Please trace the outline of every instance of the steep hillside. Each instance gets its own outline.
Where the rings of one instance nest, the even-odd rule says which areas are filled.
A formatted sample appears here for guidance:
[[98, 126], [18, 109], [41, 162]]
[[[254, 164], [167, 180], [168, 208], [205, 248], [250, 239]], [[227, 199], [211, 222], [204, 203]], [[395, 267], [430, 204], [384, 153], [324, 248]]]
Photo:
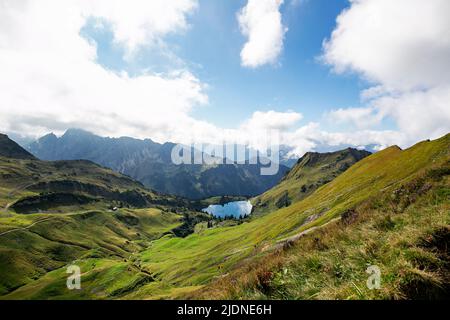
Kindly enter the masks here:
[[349, 148], [347, 149], [330, 153], [319, 153], [309, 152], [305, 154], [282, 180], [274, 187], [263, 194], [253, 199], [252, 202], [254, 204], [256, 213], [273, 211], [290, 205], [306, 197], [321, 186], [331, 181], [354, 164], [372, 153], [362, 150]]
[[[332, 300], [365, 299], [414, 299], [426, 300], [448, 299], [450, 292], [450, 163], [443, 167], [428, 170], [421, 175], [391, 192], [383, 193], [363, 202], [352, 209], [345, 212], [340, 220], [333, 222], [284, 245], [268, 254], [247, 262], [235, 269], [228, 275], [189, 295], [188, 298], [225, 299], [328, 299]], [[371, 272], [369, 267], [376, 268], [380, 271], [380, 289], [371, 290], [367, 285]]]
[[[205, 286], [228, 273], [239, 275], [240, 268], [268, 257], [278, 250], [289, 247], [309, 234], [313, 238], [307, 238], [317, 251], [300, 247], [299, 254], [305, 249], [307, 254], [320, 255], [330, 249], [329, 255], [324, 255], [324, 270], [318, 267], [316, 280], [331, 290], [335, 284], [326, 282], [331, 272], [364, 295], [365, 291], [361, 287], [361, 277], [368, 265], [396, 261], [400, 249], [413, 260], [415, 252], [406, 250], [415, 240], [416, 231], [418, 237], [425, 235], [426, 244], [433, 250], [433, 246], [442, 246], [439, 238], [441, 229], [448, 226], [449, 216], [449, 195], [450, 134], [438, 140], [422, 142], [406, 150], [392, 147], [365, 158], [352, 166], [332, 181], [319, 188], [307, 197], [286, 207], [235, 226], [207, 228], [183, 238], [170, 234], [151, 241], [151, 245], [134, 254], [141, 267], [152, 276], [153, 282], [141, 282], [123, 294], [120, 298], [152, 298], [189, 296], [201, 288], [212, 294], [207, 297], [233, 297], [233, 289], [244, 297], [256, 298], [260, 293], [271, 296], [270, 290], [276, 285], [283, 287], [283, 277], [278, 284], [271, 273], [257, 275], [260, 287], [255, 287], [252, 281], [242, 281], [242, 287], [233, 281], [222, 283], [221, 291], [214, 286], [209, 289]], [[3, 298], [62, 298], [75, 295], [64, 287], [65, 276], [64, 269], [60, 268], [12, 292]], [[96, 298], [97, 290], [113, 269], [107, 262], [92, 266], [88, 260], [81, 259], [77, 262], [86, 268], [87, 288], [78, 294], [82, 297]], [[381, 297], [397, 297], [391, 294], [407, 290], [394, 291], [399, 283], [407, 283], [414, 293], [415, 283], [421, 286], [426, 275], [415, 282], [415, 275], [424, 275], [420, 270], [414, 273], [398, 273], [398, 278], [391, 278], [385, 282], [388, 292]], [[298, 297], [313, 298], [317, 292], [303, 291], [301, 278], [294, 278], [296, 282], [288, 283], [285, 287], [293, 297], [298, 291]], [[362, 225], [355, 224], [361, 211], [368, 212], [360, 216], [371, 216], [371, 210], [386, 211], [392, 220], [381, 215]], [[342, 233], [333, 226], [339, 218], [347, 227]], [[444, 257], [436, 261], [439, 273], [446, 270], [439, 264], [449, 261]], [[299, 277], [303, 274], [301, 263], [293, 274]], [[342, 239], [354, 243], [346, 249], [341, 243]], [[355, 280], [348, 268], [351, 263], [355, 271]], [[435, 277], [436, 283], [445, 283], [445, 278]], [[377, 224], [379, 233], [372, 232], [371, 226]], [[386, 245], [379, 247], [383, 239], [390, 239]], [[334, 296], [321, 292], [318, 297]], [[282, 296], [278, 288], [273, 297]], [[395, 274], [395, 270], [404, 270], [394, 268], [387, 274]], [[416, 257], [427, 257], [427, 248], [423, 254]], [[428, 227], [430, 232], [427, 238], [425, 231]], [[306, 266], [314, 266], [313, 260]], [[255, 274], [247, 272], [250, 278]], [[348, 294], [350, 298], [360, 297]], [[425, 285], [425, 289], [435, 287]], [[195, 297], [203, 296], [197, 293]]]
[[8, 138], [8, 136], [0, 133], [0, 157], [9, 157], [19, 159], [34, 159], [34, 156], [25, 150], [16, 143]]
[[48, 162], [39, 160], [35, 158], [5, 136], [0, 143], [0, 150], [10, 150], [2, 153], [9, 156], [0, 156], [0, 206], [13, 209], [19, 212], [28, 213], [68, 206], [88, 205], [97, 202], [109, 203], [111, 207], [124, 205], [135, 207], [147, 207], [152, 205], [182, 202], [182, 200], [174, 197], [164, 196], [147, 189], [141, 184], [123, 175], [85, 160], [61, 161]]
[[0, 156], [0, 208], [10, 209], [20, 213], [30, 213], [50, 211], [55, 212], [64, 212], [74, 207], [106, 206], [110, 208], [117, 207], [142, 208], [166, 206], [174, 209], [185, 210], [199, 210], [207, 204], [200, 201], [191, 201], [176, 196], [159, 193], [147, 188], [142, 184], [122, 174], [118, 173], [87, 160], [49, 161], [42, 161], [29, 154], [6, 136], [0, 143], [0, 150], [13, 150], [8, 157]]

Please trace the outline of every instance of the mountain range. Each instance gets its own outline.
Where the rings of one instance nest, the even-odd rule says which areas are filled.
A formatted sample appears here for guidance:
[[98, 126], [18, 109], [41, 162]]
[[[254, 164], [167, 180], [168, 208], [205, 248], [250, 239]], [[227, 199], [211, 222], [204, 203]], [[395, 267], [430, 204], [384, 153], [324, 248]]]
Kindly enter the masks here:
[[27, 150], [41, 160], [69, 160], [82, 159], [89, 160], [129, 176], [141, 182], [147, 187], [162, 193], [176, 195], [192, 199], [201, 199], [216, 196], [255, 196], [273, 187], [285, 174], [290, 169], [281, 164], [277, 175], [264, 176], [260, 174], [262, 164], [195, 165], [185, 164], [178, 165], [172, 164], [171, 153], [175, 145], [174, 143], [159, 144], [149, 139], [141, 140], [127, 137], [117, 138], [101, 137], [80, 129], [69, 129], [60, 138], [53, 134], [49, 134], [30, 144]]
[[[450, 290], [449, 248], [450, 244], [450, 134], [433, 141], [423, 141], [405, 150], [393, 146], [371, 155], [353, 148], [327, 154], [309, 153], [303, 156], [279, 184], [251, 201], [258, 207], [257, 202], [267, 203], [267, 210], [241, 220], [222, 221], [197, 211], [194, 202], [152, 191], [133, 179], [87, 160], [42, 161], [31, 155], [4, 135], [0, 139], [0, 299], [239, 299], [440, 299], [448, 297]], [[68, 290], [66, 285], [68, 265], [80, 267], [82, 290]], [[369, 267], [380, 269], [382, 290], [371, 290], [367, 285]]]

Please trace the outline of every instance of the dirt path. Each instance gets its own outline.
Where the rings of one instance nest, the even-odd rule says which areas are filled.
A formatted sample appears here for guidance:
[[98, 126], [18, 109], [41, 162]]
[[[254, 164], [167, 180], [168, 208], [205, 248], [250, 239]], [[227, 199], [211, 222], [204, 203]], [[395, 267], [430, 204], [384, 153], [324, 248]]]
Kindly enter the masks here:
[[9, 233], [17, 231], [22, 231], [27, 230], [34, 226], [43, 222], [44, 222], [58, 218], [61, 216], [72, 216], [82, 214], [84, 214], [89, 211], [82, 211], [84, 212], [79, 212], [63, 214], [64, 215], [57, 213], [59, 214], [53, 213], [44, 213], [48, 215], [54, 214], [56, 216], [53, 216], [41, 219], [25, 227], [20, 228], [16, 228], [2, 232], [1, 234], [0, 232], [0, 236], [2, 236]]
[[5, 231], [1, 233], [0, 232], [0, 236], [1, 236], [17, 231], [23, 231], [29, 229], [34, 226], [40, 223], [51, 220], [57, 218], [55, 217], [48, 217], [50, 218], [45, 218], [37, 221], [25, 227], [21, 228], [17, 228]]
[[9, 207], [14, 203], [7, 203], [5, 207], [4, 208], [5, 211], [8, 211]]
[[[35, 183], [28, 183], [14, 189], [10, 191], [9, 192], [7, 196], [10, 197], [11, 197], [16, 193], [20, 191], [22, 191], [33, 185]], [[9, 203], [8, 202], [4, 208], [4, 209], [6, 212], [9, 208], [14, 202], [15, 201]]]

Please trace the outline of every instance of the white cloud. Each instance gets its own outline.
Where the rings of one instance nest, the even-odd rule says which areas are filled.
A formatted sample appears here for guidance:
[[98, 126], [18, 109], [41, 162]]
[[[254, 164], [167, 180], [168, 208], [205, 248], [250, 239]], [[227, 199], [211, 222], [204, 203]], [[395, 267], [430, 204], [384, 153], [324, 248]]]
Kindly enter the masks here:
[[292, 111], [284, 112], [277, 112], [272, 110], [265, 112], [257, 111], [253, 113], [251, 118], [244, 122], [244, 124], [240, 127], [244, 130], [245, 129], [280, 130], [281, 131], [287, 130], [291, 128], [299, 121], [304, 117], [300, 113]]
[[[15, 1], [0, 0], [0, 77], [0, 115], [1, 131], [29, 135], [37, 137], [52, 131], [59, 134], [72, 127], [82, 128], [101, 135], [114, 136], [129, 136], [152, 139], [159, 142], [171, 141], [185, 143], [196, 142], [219, 143], [225, 139], [238, 142], [246, 142], [260, 137], [262, 132], [269, 129], [288, 130], [302, 118], [301, 114], [294, 112], [256, 112], [236, 129], [223, 129], [205, 121], [199, 121], [190, 116], [190, 112], [194, 107], [208, 102], [204, 84], [187, 70], [174, 71], [167, 74], [144, 73], [132, 78], [125, 72], [114, 72], [106, 69], [97, 63], [96, 44], [82, 37], [80, 31], [91, 16], [101, 17], [107, 22], [116, 25], [112, 30], [122, 46], [135, 50], [142, 46], [153, 45], [150, 40], [142, 36], [143, 32], [154, 37], [162, 37], [164, 32], [157, 32], [149, 27], [143, 31], [138, 28], [144, 24], [129, 20], [145, 20], [141, 13], [118, 15], [105, 9], [108, 5], [96, 1], [97, 7], [86, 1], [57, 2], [49, 0], [33, 1]], [[179, 31], [182, 19], [170, 19], [164, 30]], [[158, 19], [165, 15], [152, 12], [149, 19]], [[125, 31], [121, 31], [121, 25], [126, 26], [129, 21], [131, 27]], [[153, 8], [159, 7], [152, 3]], [[129, 8], [129, 12], [136, 12]], [[146, 12], [145, 5], [142, 10]]]
[[324, 43], [325, 52], [324, 57], [326, 62], [334, 66], [336, 71], [341, 72], [349, 70], [361, 73], [368, 79], [377, 83], [381, 83], [390, 88], [402, 90], [436, 86], [450, 81], [450, 21], [449, 17], [450, 7], [450, 2], [446, 0], [352, 0], [350, 8], [342, 13], [337, 20], [337, 27], [333, 32], [330, 40]]
[[377, 85], [379, 86], [374, 86], [363, 90], [360, 95], [360, 97], [362, 101], [367, 101], [375, 98], [380, 97], [390, 92], [384, 87], [381, 85]]
[[186, 19], [186, 15], [192, 12], [197, 6], [197, 0], [179, 0], [163, 1], [129, 0], [125, 1], [121, 0], [79, 0], [83, 14], [105, 19], [111, 24], [116, 42], [125, 46], [129, 53], [134, 53], [141, 45], [157, 44], [161, 37], [173, 32], [178, 32], [186, 29], [188, 25]]
[[357, 121], [364, 126], [370, 126], [388, 116], [394, 119], [402, 133], [406, 134], [410, 143], [425, 138], [435, 138], [450, 131], [450, 108], [448, 104], [450, 93], [450, 1], [444, 0], [351, 0], [350, 8], [341, 13], [337, 20], [337, 26], [329, 40], [324, 42], [324, 51], [323, 60], [339, 73], [350, 71], [356, 72], [375, 85], [361, 93], [362, 98], [368, 102], [368, 108], [340, 110], [335, 114], [342, 119]]
[[379, 112], [392, 117], [396, 122], [400, 131], [404, 133], [409, 137], [411, 142], [426, 139], [435, 139], [450, 132], [450, 84], [437, 87], [427, 90], [419, 90], [411, 92], [406, 92], [399, 95], [388, 95], [378, 98], [371, 102]]
[[310, 123], [294, 131], [283, 135], [283, 144], [293, 147], [291, 153], [297, 156], [301, 156], [305, 153], [312, 150], [321, 151], [337, 150], [349, 146], [356, 148], [360, 148], [363, 146], [369, 146], [377, 150], [380, 150], [392, 145], [407, 146], [407, 141], [405, 135], [399, 132], [387, 130], [382, 131], [372, 130], [359, 130], [351, 132], [329, 132], [320, 128], [320, 123]]
[[[362, 63], [357, 69], [338, 59], [329, 62], [346, 70], [350, 68], [378, 81], [378, 88], [367, 91], [366, 96], [370, 98], [368, 109], [337, 110], [334, 114], [340, 122], [350, 120], [361, 124], [357, 131], [346, 133], [327, 132], [314, 122], [299, 128], [296, 123], [303, 118], [299, 112], [256, 111], [236, 129], [223, 129], [205, 121], [199, 121], [190, 116], [190, 111], [197, 106], [208, 103], [205, 84], [188, 70], [177, 70], [164, 74], [146, 72], [132, 78], [125, 72], [114, 72], [106, 69], [97, 63], [96, 44], [82, 37], [79, 33], [90, 17], [96, 17], [110, 24], [116, 44], [122, 46], [130, 57], [140, 48], [161, 45], [166, 35], [175, 32], [184, 32], [188, 26], [187, 17], [197, 5], [196, 1], [181, 0], [171, 1], [155, 0], [138, 2], [71, 0], [64, 1], [0, 0], [0, 131], [38, 136], [53, 131], [59, 134], [71, 127], [79, 127], [101, 135], [151, 138], [159, 142], [171, 141], [185, 143], [196, 141], [219, 143], [225, 138], [238, 142], [259, 137], [263, 130], [278, 129], [282, 131], [280, 143], [292, 146], [294, 154], [301, 155], [308, 150], [323, 150], [344, 145], [358, 146], [372, 144], [380, 148], [393, 144], [404, 146], [411, 142], [411, 136], [435, 137], [448, 127], [450, 91], [445, 75], [427, 74], [420, 90], [403, 88], [410, 86], [399, 76], [388, 75], [377, 78], [370, 75], [372, 68], [364, 69]], [[285, 30], [282, 25], [279, 10], [282, 1], [251, 0], [238, 17], [249, 40], [242, 53], [243, 64], [252, 67], [275, 62], [282, 49]], [[374, 115], [378, 117], [389, 115], [396, 120], [401, 131], [376, 131], [365, 128], [374, 123], [365, 119]], [[329, 51], [340, 40], [337, 35], [327, 44]], [[384, 47], [372, 47], [382, 56]], [[440, 70], [448, 75], [445, 63]], [[359, 5], [370, 0], [352, 2]], [[443, 39], [440, 47], [446, 47]], [[340, 23], [347, 23], [343, 17]]]
[[168, 34], [185, 30], [188, 26], [186, 18], [197, 6], [197, 0], [176, 0], [168, 1], [156, 0], [152, 1], [136, 0], [123, 1], [119, 0], [67, 0], [63, 2], [44, 0], [38, 3], [30, 0], [1, 0], [0, 5], [2, 9], [2, 19], [0, 23], [0, 43], [9, 48], [26, 46], [34, 50], [44, 49], [49, 50], [56, 47], [60, 50], [66, 48], [67, 53], [76, 47], [67, 46], [68, 42], [76, 41], [79, 48], [83, 47], [76, 38], [82, 27], [90, 17], [103, 19], [111, 26], [115, 42], [123, 46], [130, 54], [142, 46], [148, 46], [158, 44]]
[[267, 64], [272, 64], [276, 62], [283, 49], [283, 41], [287, 28], [283, 26], [281, 14], [279, 9], [284, 0], [248, 0], [247, 4], [237, 15], [242, 34], [248, 38], [248, 39], [241, 52], [241, 64], [246, 67], [255, 68]]
[[186, 115], [194, 106], [207, 103], [208, 98], [205, 92], [205, 85], [187, 70], [174, 71], [167, 74], [146, 73], [132, 78], [126, 73], [113, 72], [105, 69], [96, 62], [96, 46], [80, 35], [80, 31], [90, 16], [100, 17], [113, 24], [114, 37], [127, 49], [134, 50], [142, 46], [152, 45], [152, 41], [165, 34], [183, 29], [186, 23], [182, 16], [189, 13], [195, 6], [195, 1], [174, 1], [169, 4], [165, 1], [135, 1], [131, 4], [120, 1], [55, 1], [47, 0], [37, 1], [0, 0], [0, 97], [1, 101], [0, 118], [2, 130], [37, 135], [51, 131], [59, 132], [69, 127], [81, 127], [99, 134], [116, 136], [125, 135], [140, 137], [154, 137], [162, 140], [178, 138], [171, 135], [171, 129], [182, 127], [188, 131], [195, 121]]
[[377, 125], [381, 122], [384, 117], [384, 115], [380, 112], [374, 108], [371, 107], [363, 108], [342, 108], [335, 110], [326, 113], [326, 117], [329, 121], [334, 122], [340, 124], [351, 124], [355, 126], [360, 129], [369, 128]]

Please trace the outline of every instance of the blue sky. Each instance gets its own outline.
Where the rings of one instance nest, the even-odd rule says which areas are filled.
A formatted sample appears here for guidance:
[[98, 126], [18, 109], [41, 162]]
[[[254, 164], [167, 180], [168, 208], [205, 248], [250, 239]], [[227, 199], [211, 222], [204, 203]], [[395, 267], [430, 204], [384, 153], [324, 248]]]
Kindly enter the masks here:
[[224, 139], [245, 140], [260, 137], [264, 131], [276, 129], [281, 132], [281, 143], [290, 147], [297, 157], [310, 150], [332, 150], [348, 146], [360, 147], [373, 146], [378, 150], [394, 144], [407, 147], [420, 140], [438, 138], [450, 131], [450, 44], [447, 37], [450, 26], [450, 1], [446, 0], [332, 0], [141, 0], [108, 0], [57, 2], [50, 0], [21, 3], [8, 0], [1, 0], [0, 33], [0, 131], [35, 138], [51, 132], [61, 135], [69, 128], [81, 128], [102, 136], [150, 138], [156, 141], [220, 143]]
[[[284, 49], [275, 65], [271, 64], [255, 69], [242, 68], [239, 54], [246, 40], [240, 31], [236, 14], [247, 2], [243, 0], [235, 1], [215, 1], [201, 0], [197, 9], [189, 18], [190, 27], [184, 33], [167, 36], [165, 41], [176, 58], [168, 57], [158, 51], [144, 50], [132, 61], [126, 61], [123, 57], [124, 49], [114, 44], [111, 30], [107, 29], [95, 30], [96, 19], [92, 19], [81, 32], [87, 39], [94, 39], [98, 47], [98, 62], [102, 65], [116, 71], [126, 70], [132, 74], [137, 74], [148, 69], [158, 72], [163, 72], [180, 66], [179, 59], [197, 76], [208, 85], [209, 105], [195, 109], [192, 114], [195, 118], [213, 123], [220, 127], [236, 128], [241, 120], [250, 117], [255, 110], [267, 111], [273, 110], [282, 112], [292, 110], [302, 113], [304, 122], [320, 120], [326, 110], [358, 106], [360, 91], [366, 84], [354, 75], [337, 75], [331, 72], [329, 67], [318, 61], [322, 53], [322, 42], [329, 37], [336, 24], [336, 16], [350, 5], [347, 0], [328, 1], [324, 0], [295, 1], [285, 2], [280, 8], [283, 18], [283, 24], [289, 29], [285, 36]], [[326, 124], [333, 127], [331, 123]]]

